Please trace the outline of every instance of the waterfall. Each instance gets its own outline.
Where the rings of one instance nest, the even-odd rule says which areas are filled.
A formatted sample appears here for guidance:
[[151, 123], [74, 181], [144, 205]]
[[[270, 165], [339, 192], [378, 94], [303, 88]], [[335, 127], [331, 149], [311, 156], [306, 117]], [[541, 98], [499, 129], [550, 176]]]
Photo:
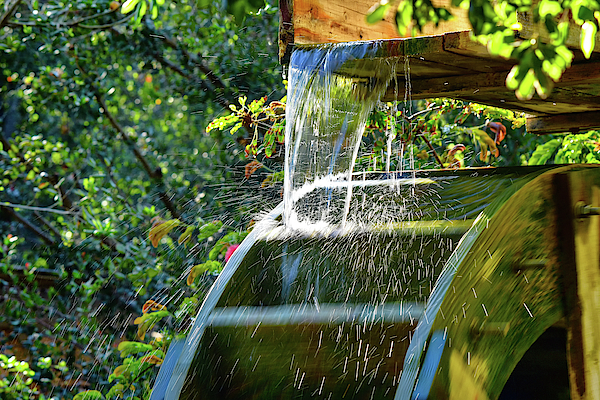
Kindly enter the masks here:
[[286, 148], [284, 194], [284, 220], [287, 227], [293, 230], [299, 226], [333, 230], [344, 226], [348, 219], [352, 194], [352, 174], [368, 116], [387, 88], [390, 81], [394, 76], [397, 59], [380, 57], [378, 52], [380, 44], [376, 42], [349, 43], [297, 49], [292, 55], [289, 69], [286, 120]]

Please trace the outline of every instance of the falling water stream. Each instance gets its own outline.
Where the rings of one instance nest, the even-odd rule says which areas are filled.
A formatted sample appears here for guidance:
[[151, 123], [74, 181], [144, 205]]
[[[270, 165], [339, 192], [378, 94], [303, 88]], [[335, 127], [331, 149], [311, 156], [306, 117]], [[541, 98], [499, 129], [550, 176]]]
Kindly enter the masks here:
[[[352, 180], [352, 174], [368, 116], [387, 88], [395, 72], [397, 59], [377, 57], [378, 42], [333, 45], [297, 50], [292, 54], [289, 72], [286, 121], [286, 148], [284, 198], [284, 221], [288, 228], [314, 226], [336, 228], [344, 225], [348, 219], [353, 186], [349, 184]], [[370, 59], [368, 74], [358, 75], [356, 69], [361, 67], [360, 60]], [[344, 181], [346, 185], [329, 186]]]

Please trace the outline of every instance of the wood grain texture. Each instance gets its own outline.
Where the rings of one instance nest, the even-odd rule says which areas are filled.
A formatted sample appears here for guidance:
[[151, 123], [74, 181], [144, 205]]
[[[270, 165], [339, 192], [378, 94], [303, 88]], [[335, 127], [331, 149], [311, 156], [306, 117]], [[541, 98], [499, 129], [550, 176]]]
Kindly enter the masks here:
[[[574, 228], [575, 254], [577, 270], [577, 289], [578, 301], [581, 307], [581, 313], [580, 326], [573, 327], [581, 330], [581, 337], [584, 357], [583, 364], [583, 374], [585, 381], [583, 394], [572, 392], [572, 399], [574, 394], [578, 395], [581, 400], [600, 400], [600, 216], [590, 216], [583, 218], [577, 218], [573, 220]], [[600, 177], [590, 171], [581, 171], [570, 175], [571, 196], [572, 206], [581, 201], [587, 204], [596, 206], [600, 204]]]
[[541, 134], [565, 133], [564, 132], [576, 133], [600, 127], [600, 112], [596, 111], [589, 111], [591, 112], [586, 112], [566, 114], [528, 118], [527, 123], [527, 129], [528, 133]]
[[[600, 52], [593, 53], [590, 60], [585, 59], [579, 48], [580, 28], [574, 25], [569, 32], [568, 44], [574, 51], [573, 65], [565, 73], [548, 98], [542, 99], [536, 95], [529, 101], [519, 101], [513, 92], [505, 88], [505, 77], [517, 61], [490, 56], [486, 47], [470, 39], [470, 24], [466, 10], [452, 9], [457, 18], [449, 22], [440, 23], [438, 27], [429, 26], [416, 37], [399, 38], [394, 21], [395, 4], [380, 23], [371, 25], [366, 23], [366, 16], [376, 0], [343, 1], [339, 0], [280, 0], [286, 11], [282, 18], [280, 41], [280, 58], [284, 64], [289, 57], [291, 45], [303, 45], [357, 41], [374, 41], [379, 48], [378, 57], [396, 58], [400, 63], [408, 56], [412, 86], [411, 98], [416, 99], [447, 97], [525, 112], [533, 116], [566, 115], [560, 121], [537, 119], [531, 121], [532, 132], [538, 134], [600, 128], [600, 124], [589, 118], [584, 120], [577, 119], [581, 114], [569, 116], [569, 114], [600, 111]], [[544, 35], [545, 30], [533, 22], [529, 13], [522, 13], [519, 17], [523, 28], [517, 35], [525, 41], [535, 37], [542, 41], [547, 39]], [[362, 67], [350, 66], [342, 70], [363, 78], [375, 74], [369, 62], [362, 62]], [[388, 101], [405, 98], [404, 93], [396, 93], [396, 87], [391, 87], [382, 99]], [[397, 87], [404, 88], [405, 69], [399, 65], [398, 72]], [[450, 4], [448, 0], [435, 0], [434, 4], [438, 6]], [[600, 50], [600, 32], [596, 41], [596, 50]], [[554, 128], [547, 125], [550, 121], [557, 124]]]
[[[357, 0], [353, 1], [331, 0], [294, 0], [294, 28], [295, 44], [331, 43], [364, 40], [392, 39], [400, 37], [395, 25], [395, 13], [392, 7], [382, 22], [370, 25], [366, 21], [366, 17], [370, 8], [378, 1], [374, 0]], [[470, 29], [470, 25], [465, 10], [452, 8], [452, 13], [456, 16], [454, 20], [440, 23], [437, 27], [429, 25], [418, 36], [434, 35], [447, 32], [462, 31]], [[439, 1], [433, 1], [434, 5], [448, 5], [449, 1]]]

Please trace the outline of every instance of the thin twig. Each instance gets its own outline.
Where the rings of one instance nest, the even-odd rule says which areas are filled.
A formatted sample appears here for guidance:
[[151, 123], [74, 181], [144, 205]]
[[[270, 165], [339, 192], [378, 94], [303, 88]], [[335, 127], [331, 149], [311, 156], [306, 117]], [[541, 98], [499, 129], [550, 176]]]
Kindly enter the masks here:
[[34, 215], [49, 229], [59, 238], [61, 237], [61, 233], [51, 224], [51, 222], [44, 218], [39, 211], [34, 211]]
[[[144, 155], [131, 138], [108, 109], [108, 107], [102, 95], [96, 86], [92, 84], [91, 87], [94, 93], [96, 99], [103, 110], [105, 115], [115, 130], [120, 133], [126, 144], [130, 147], [136, 158], [141, 164], [143, 168], [149, 177], [157, 182], [160, 186], [164, 186], [163, 177], [162, 172], [160, 168], [153, 169]], [[165, 207], [169, 210], [174, 218], [180, 218], [180, 214], [177, 210], [175, 205], [167, 194], [160, 190], [159, 190], [158, 194]]]
[[442, 161], [430, 142], [425, 136], [423, 133], [424, 132], [419, 132], [417, 136], [421, 137], [433, 153], [434, 156], [436, 160], [442, 169], [444, 168], [444, 165]]
[[21, 0], [15, 0], [14, 2], [6, 11], [0, 18], [0, 29], [1, 29], [7, 25], [9, 18], [11, 18], [19, 4], [23, 1]]
[[19, 204], [10, 203], [6, 202], [0, 202], [0, 207], [8, 207], [13, 208], [24, 209], [41, 212], [46, 212], [59, 214], [64, 215], [69, 215], [74, 214], [73, 212], [69, 211], [58, 210], [53, 208], [41, 207], [31, 206]]
[[37, 236], [43, 240], [47, 244], [53, 246], [56, 244], [56, 241], [49, 236], [38, 227], [22, 216], [11, 208], [5, 207], [0, 206], [0, 209], [2, 209], [6, 212], [15, 220], [23, 225]]

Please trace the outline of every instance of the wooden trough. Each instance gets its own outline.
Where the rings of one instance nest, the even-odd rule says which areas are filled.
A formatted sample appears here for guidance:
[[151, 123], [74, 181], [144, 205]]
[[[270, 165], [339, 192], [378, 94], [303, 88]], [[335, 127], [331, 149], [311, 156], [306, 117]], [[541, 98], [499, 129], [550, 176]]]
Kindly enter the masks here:
[[[438, 28], [428, 26], [421, 37], [400, 38], [393, 23], [393, 12], [383, 22], [372, 25], [366, 24], [366, 14], [376, 0], [343, 1], [339, 0], [281, 0], [280, 57], [284, 63], [294, 46], [364, 40], [373, 41], [383, 41], [389, 53], [381, 56], [409, 56], [411, 97], [415, 99], [446, 97], [465, 100], [525, 112], [530, 115], [527, 124], [528, 132], [540, 134], [584, 131], [600, 127], [600, 53], [596, 52], [587, 60], [577, 48], [579, 44], [579, 29], [571, 26], [568, 42], [575, 55], [572, 65], [564, 74], [547, 99], [542, 99], [536, 96], [529, 101], [519, 101], [513, 92], [505, 87], [506, 77], [516, 61], [489, 55], [486, 47], [470, 40], [469, 23], [465, 10], [453, 9], [456, 20], [441, 23]], [[403, 70], [398, 72], [397, 85], [390, 87], [385, 99], [404, 99], [405, 75]], [[523, 15], [521, 19], [524, 29], [518, 33], [523, 40], [527, 40], [537, 34], [538, 30]], [[600, 37], [596, 37], [596, 50], [599, 50]], [[369, 68], [365, 65], [364, 73], [369, 74]]]
[[[205, 322], [193, 328], [186, 342], [171, 347], [151, 400], [244, 399], [519, 399], [566, 399], [578, 399], [598, 399], [600, 366], [600, 299], [600, 221], [599, 210], [584, 206], [600, 204], [600, 168], [589, 166], [533, 167], [421, 172], [413, 209], [421, 211], [419, 218], [376, 229], [361, 230], [338, 236], [284, 236], [282, 227], [277, 225], [257, 239], [229, 280]], [[186, 352], [193, 355], [190, 365], [183, 365]]]

